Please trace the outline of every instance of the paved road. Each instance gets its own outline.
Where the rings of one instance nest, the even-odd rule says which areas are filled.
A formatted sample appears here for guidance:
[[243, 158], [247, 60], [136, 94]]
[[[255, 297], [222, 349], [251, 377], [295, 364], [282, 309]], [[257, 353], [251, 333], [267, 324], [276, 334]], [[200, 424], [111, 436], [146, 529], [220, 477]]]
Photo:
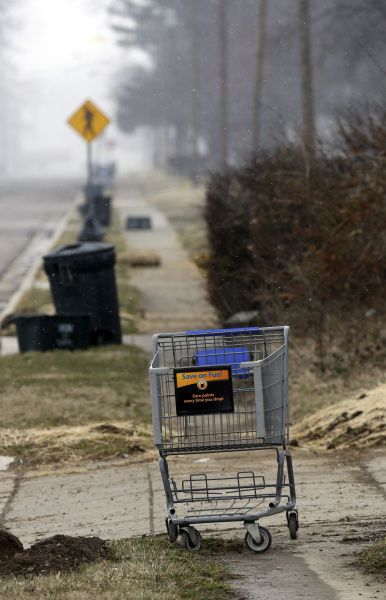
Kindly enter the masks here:
[[79, 188], [79, 183], [71, 180], [21, 180], [19, 181], [0, 181], [0, 311], [19, 284], [18, 277], [10, 277], [9, 272], [14, 266], [18, 258], [38, 236], [50, 236], [58, 223], [64, 215], [73, 201], [75, 193]]

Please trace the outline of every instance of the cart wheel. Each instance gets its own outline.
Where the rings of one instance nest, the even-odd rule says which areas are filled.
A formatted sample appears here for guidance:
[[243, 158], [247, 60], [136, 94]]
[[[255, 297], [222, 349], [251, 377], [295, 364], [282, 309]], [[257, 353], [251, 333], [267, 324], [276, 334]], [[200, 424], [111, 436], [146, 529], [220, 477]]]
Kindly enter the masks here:
[[248, 549], [256, 553], [261, 553], [267, 551], [270, 547], [272, 542], [272, 538], [270, 532], [265, 527], [259, 526], [259, 530], [261, 538], [259, 542], [255, 541], [249, 532], [246, 532], [245, 537], [245, 543]]
[[287, 515], [288, 525], [291, 540], [292, 539], [297, 539], [298, 537], [298, 528], [299, 530], [298, 517], [297, 512], [293, 511], [295, 512], [291, 512]]
[[190, 551], [200, 551], [202, 544], [202, 540], [201, 535], [198, 530], [193, 527], [188, 527], [185, 529], [180, 530], [181, 539], [184, 547]]
[[165, 519], [166, 527], [167, 531], [170, 542], [174, 543], [175, 542], [177, 541], [178, 533], [178, 527], [174, 524], [172, 520], [168, 518]]

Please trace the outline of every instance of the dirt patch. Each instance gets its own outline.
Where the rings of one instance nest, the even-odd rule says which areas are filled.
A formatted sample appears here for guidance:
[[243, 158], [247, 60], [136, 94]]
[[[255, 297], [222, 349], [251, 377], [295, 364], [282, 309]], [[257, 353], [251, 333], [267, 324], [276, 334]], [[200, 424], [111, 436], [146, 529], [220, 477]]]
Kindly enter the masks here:
[[370, 391], [359, 395], [349, 400], [342, 401], [322, 409], [293, 428], [293, 436], [297, 442], [329, 449], [341, 448], [370, 447], [380, 446], [386, 443], [386, 384], [382, 384]]
[[127, 435], [133, 435], [133, 430], [124, 429], [124, 428], [116, 426], [116, 425], [105, 423], [103, 423], [103, 424], [95, 426], [90, 429], [91, 432], [103, 433], [108, 434], [113, 434], [120, 435], [118, 434]]
[[134, 268], [143, 267], [156, 267], [160, 266], [161, 262], [160, 256], [152, 250], [141, 249], [143, 250], [131, 250], [121, 254], [118, 258], [122, 263]]
[[107, 558], [108, 551], [106, 542], [98, 537], [74, 537], [62, 535], [56, 535], [34, 544], [29, 549], [24, 550], [20, 540], [4, 532], [0, 532], [0, 577], [6, 577], [15, 576], [28, 577], [32, 575], [74, 571], [82, 564], [95, 562]]

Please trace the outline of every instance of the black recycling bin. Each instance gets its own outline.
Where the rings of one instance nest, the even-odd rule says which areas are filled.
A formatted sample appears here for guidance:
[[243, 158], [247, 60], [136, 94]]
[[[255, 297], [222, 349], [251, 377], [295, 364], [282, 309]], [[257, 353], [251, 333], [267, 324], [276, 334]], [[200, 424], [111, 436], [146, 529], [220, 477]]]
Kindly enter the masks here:
[[20, 352], [41, 351], [41, 352], [59, 349], [68, 350], [85, 349], [89, 347], [90, 343], [90, 328], [89, 317], [72, 315], [64, 316], [53, 316], [34, 314], [22, 314], [13, 316], [13, 321], [16, 325], [19, 348]]
[[44, 257], [44, 267], [50, 281], [51, 292], [56, 309], [57, 315], [87, 315], [90, 319], [90, 344], [99, 345], [112, 343], [121, 344], [121, 332], [118, 301], [114, 269], [115, 261], [115, 250], [112, 245], [101, 242], [85, 242], [61, 247]]

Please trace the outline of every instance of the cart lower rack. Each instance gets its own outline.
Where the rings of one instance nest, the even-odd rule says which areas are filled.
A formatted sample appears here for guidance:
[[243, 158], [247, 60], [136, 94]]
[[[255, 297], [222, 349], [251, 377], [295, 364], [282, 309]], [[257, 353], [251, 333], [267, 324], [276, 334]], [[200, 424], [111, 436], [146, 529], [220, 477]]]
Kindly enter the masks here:
[[[198, 550], [201, 546], [201, 537], [194, 525], [207, 523], [242, 522], [246, 529], [245, 543], [253, 552], [263, 552], [271, 546], [271, 536], [267, 529], [259, 525], [259, 519], [282, 512], [286, 515], [291, 538], [296, 539], [298, 530], [298, 517], [292, 461], [288, 446], [289, 429], [288, 410], [288, 327], [255, 328], [207, 330], [155, 335], [153, 339], [154, 356], [150, 368], [154, 436], [160, 455], [160, 467], [167, 504], [166, 526], [171, 541], [176, 541], [179, 535], [187, 549]], [[199, 472], [188, 475], [178, 482], [169, 473], [168, 455], [179, 456], [225, 452], [239, 453], [240, 462], [244, 451], [256, 451], [271, 450], [275, 453], [276, 476], [268, 482], [264, 476], [249, 470], [217, 474]]]

